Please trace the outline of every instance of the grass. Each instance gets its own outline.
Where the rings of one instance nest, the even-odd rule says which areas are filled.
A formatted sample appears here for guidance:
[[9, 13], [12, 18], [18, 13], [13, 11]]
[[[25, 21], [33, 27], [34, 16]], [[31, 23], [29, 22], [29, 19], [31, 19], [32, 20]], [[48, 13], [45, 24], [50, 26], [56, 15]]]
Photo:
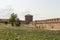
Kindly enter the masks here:
[[[27, 27], [30, 25], [24, 25], [20, 27], [4, 27], [7, 25], [2, 25], [4, 26], [0, 25], [0, 40], [60, 40], [60, 30], [54, 30], [56, 31], [50, 30], [52, 31], [48, 30], [44, 30], [32, 28]], [[23, 26], [24, 26], [24, 27], [23, 28]], [[24, 30], [24, 28], [25, 28], [25, 29]]]

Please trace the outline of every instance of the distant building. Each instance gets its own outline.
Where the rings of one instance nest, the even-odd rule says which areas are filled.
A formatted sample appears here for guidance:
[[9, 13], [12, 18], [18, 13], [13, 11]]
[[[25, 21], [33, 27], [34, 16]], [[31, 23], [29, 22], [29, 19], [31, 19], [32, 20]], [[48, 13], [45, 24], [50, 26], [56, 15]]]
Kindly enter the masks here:
[[60, 18], [53, 18], [53, 19], [41, 20], [37, 20], [31, 23], [33, 25], [35, 25], [33, 26], [39, 29], [43, 29], [54, 30], [60, 30]]
[[[33, 27], [40, 29], [44, 29], [51, 30], [60, 30], [60, 18], [55, 18], [43, 20], [37, 20], [33, 21], [33, 15], [28, 14], [26, 15], [25, 16], [25, 20], [20, 20], [20, 23], [23, 24], [29, 24]], [[0, 19], [0, 23], [4, 23], [9, 20], [7, 19]]]
[[26, 24], [28, 24], [33, 21], [33, 16], [29, 14], [25, 15], [25, 20]]
[[20, 20], [21, 25], [22, 24], [26, 24], [25, 21], [26, 20]]
[[7, 19], [0, 19], [0, 23], [4, 23], [9, 20]]

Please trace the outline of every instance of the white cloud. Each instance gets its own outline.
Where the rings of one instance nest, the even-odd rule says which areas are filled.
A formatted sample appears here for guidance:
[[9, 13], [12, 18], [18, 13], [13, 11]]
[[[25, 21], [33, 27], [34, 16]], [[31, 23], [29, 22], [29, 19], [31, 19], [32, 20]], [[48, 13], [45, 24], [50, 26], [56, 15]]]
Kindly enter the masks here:
[[[9, 8], [15, 9], [14, 10], [14, 12], [18, 14], [18, 16], [20, 19], [24, 19], [24, 15], [28, 14], [24, 12], [29, 11], [30, 11], [33, 16], [34, 14], [34, 20], [37, 19], [43, 19], [55, 17], [60, 17], [60, 10], [59, 12], [60, 8], [60, 1], [58, 0], [0, 0], [0, 9], [5, 9], [3, 8], [10, 10]], [[1, 12], [3, 10], [0, 10], [0, 16], [2, 17], [6, 17], [5, 16], [8, 17], [6, 15], [7, 15], [9, 14], [6, 14], [11, 12], [7, 12], [5, 11]], [[3, 15], [4, 15], [4, 16], [3, 16]]]

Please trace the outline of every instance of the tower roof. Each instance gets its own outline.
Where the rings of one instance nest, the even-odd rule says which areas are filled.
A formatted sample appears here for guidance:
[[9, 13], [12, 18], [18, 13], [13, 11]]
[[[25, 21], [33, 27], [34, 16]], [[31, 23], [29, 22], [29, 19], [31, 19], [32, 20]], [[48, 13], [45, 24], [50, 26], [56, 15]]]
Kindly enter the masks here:
[[30, 14], [26, 14], [28, 15], [24, 15], [27, 16], [34, 16]]

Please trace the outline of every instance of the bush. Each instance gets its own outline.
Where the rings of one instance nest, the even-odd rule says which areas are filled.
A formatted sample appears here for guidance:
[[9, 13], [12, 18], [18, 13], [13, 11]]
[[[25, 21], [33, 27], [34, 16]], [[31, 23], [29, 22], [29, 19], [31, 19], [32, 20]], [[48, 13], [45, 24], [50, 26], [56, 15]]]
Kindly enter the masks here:
[[8, 22], [6, 21], [3, 23], [8, 24]]
[[15, 20], [15, 24], [16, 26], [20, 26], [20, 22], [19, 18], [16, 18]]
[[16, 26], [20, 26], [20, 21], [16, 21], [15, 24]]

